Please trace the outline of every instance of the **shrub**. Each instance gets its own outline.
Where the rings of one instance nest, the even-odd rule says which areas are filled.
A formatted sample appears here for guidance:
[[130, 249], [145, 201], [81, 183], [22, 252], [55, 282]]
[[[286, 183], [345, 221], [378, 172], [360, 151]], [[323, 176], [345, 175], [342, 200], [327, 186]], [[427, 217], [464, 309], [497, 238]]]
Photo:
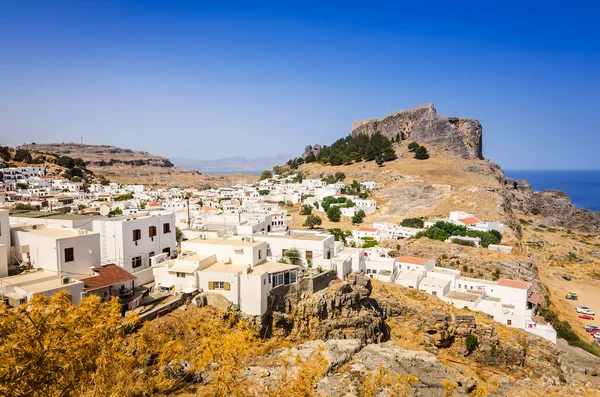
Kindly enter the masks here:
[[300, 211], [300, 215], [311, 215], [312, 213], [312, 208], [310, 205], [306, 205], [306, 204], [302, 206]]
[[266, 170], [262, 172], [259, 180], [263, 180], [272, 178], [273, 176], [272, 172], [270, 170]]
[[133, 199], [133, 197], [131, 193], [126, 193], [128, 194], [123, 194], [114, 198], [114, 201], [125, 201]]
[[499, 280], [501, 273], [499, 269], [497, 267], [492, 274], [492, 280], [495, 281]]
[[408, 219], [404, 219], [401, 223], [401, 226], [405, 227], [418, 228], [423, 228], [424, 226], [424, 222], [422, 219], [414, 218], [406, 218]]
[[37, 210], [37, 209], [38, 208], [31, 204], [27, 204], [19, 203], [13, 208], [16, 210], [34, 211]]
[[270, 192], [271, 191], [267, 189], [263, 189], [258, 191], [259, 195], [264, 196], [269, 194]]
[[68, 156], [62, 156], [57, 159], [57, 164], [63, 167], [71, 169], [72, 168], [75, 166], [75, 162], [74, 159]]
[[422, 160], [429, 159], [429, 155], [427, 150], [424, 146], [420, 146], [415, 152], [414, 158], [417, 159]]
[[454, 239], [453, 238], [452, 243], [464, 246], [475, 247], [475, 243], [472, 241], [465, 240], [461, 239]]
[[327, 216], [330, 221], [335, 222], [339, 222], [341, 218], [341, 210], [340, 208], [336, 206], [331, 206], [327, 211]]
[[466, 347], [468, 352], [471, 353], [477, 348], [479, 341], [478, 343], [478, 339], [476, 335], [471, 334], [466, 337]]
[[352, 218], [352, 223], [355, 224], [359, 224], [363, 222], [366, 215], [364, 211], [363, 210], [359, 210]]
[[303, 225], [304, 226], [308, 227], [313, 230], [316, 226], [320, 226], [322, 224], [322, 220], [319, 216], [310, 214], [312, 215], [308, 215]]
[[413, 143], [408, 144], [408, 147], [409, 151], [414, 152], [421, 146], [416, 142], [411, 142]]
[[336, 171], [335, 176], [336, 181], [343, 181], [346, 177], [346, 175], [342, 172], [337, 172]]

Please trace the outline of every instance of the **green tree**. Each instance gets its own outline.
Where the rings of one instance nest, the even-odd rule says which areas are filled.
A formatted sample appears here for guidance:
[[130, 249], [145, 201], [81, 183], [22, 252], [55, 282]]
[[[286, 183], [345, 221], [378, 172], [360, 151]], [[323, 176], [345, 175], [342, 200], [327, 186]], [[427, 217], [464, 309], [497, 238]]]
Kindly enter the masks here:
[[74, 158], [73, 160], [75, 165], [81, 168], [85, 168], [86, 165], [83, 159], [79, 158]]
[[122, 215], [123, 213], [121, 209], [121, 208], [118, 207], [116, 208], [112, 211], [111, 211], [113, 215], [118, 216]]
[[267, 189], [263, 189], [258, 191], [259, 195], [264, 196], [269, 194], [270, 192], [271, 191]]
[[71, 169], [72, 168], [75, 166], [75, 162], [74, 159], [68, 156], [62, 156], [57, 159], [57, 164], [60, 166]]
[[269, 170], [264, 170], [261, 174], [261, 175], [259, 180], [263, 180], [272, 178], [273, 176], [272, 172]]
[[378, 156], [376, 159], [376, 163], [379, 167], [383, 166], [384, 162], [384, 158], [382, 156]]
[[71, 178], [71, 182], [81, 182], [82, 180], [83, 179], [79, 176], [74, 176]]
[[335, 175], [335, 180], [339, 182], [339, 181], [343, 181], [346, 177], [346, 175], [342, 172], [336, 172]]
[[312, 215], [308, 215], [303, 225], [304, 226], [308, 227], [313, 230], [316, 226], [320, 226], [322, 224], [322, 220], [319, 216], [310, 214]]
[[341, 209], [337, 206], [331, 206], [327, 211], [327, 216], [330, 221], [335, 222], [339, 222], [341, 218]]
[[337, 182], [337, 181], [334, 175], [327, 175], [324, 179], [323, 177], [323, 181], [327, 183], [325, 184], [333, 184]]
[[420, 146], [417, 142], [413, 142], [408, 145], [408, 147], [409, 151], [413, 152], [417, 152], [416, 151]]
[[363, 210], [359, 210], [352, 218], [352, 223], [355, 224], [359, 224], [363, 222], [366, 215], [364, 211]]
[[179, 227], [176, 227], [176, 240], [179, 244], [182, 241], [183, 237], [183, 233]]
[[35, 205], [19, 203], [13, 208], [16, 210], [29, 211], [33, 211], [37, 210], [37, 207], [33, 206]]
[[305, 160], [306, 163], [311, 163], [316, 161], [316, 157], [313, 152], [310, 152], [307, 156]]
[[296, 264], [301, 261], [301, 254], [299, 250], [295, 248], [291, 248], [284, 253], [283, 256], [288, 259], [289, 263]]
[[499, 269], [497, 267], [492, 274], [492, 280], [495, 281], [499, 280], [501, 275], [501, 273]]
[[479, 343], [476, 335], [471, 334], [467, 336], [465, 341], [466, 343], [466, 347], [468, 352], [471, 353], [476, 349]]
[[306, 204], [302, 206], [300, 211], [300, 215], [311, 215], [312, 213], [312, 208], [310, 205], [306, 205]]
[[401, 226], [405, 227], [418, 228], [423, 228], [424, 226], [424, 222], [422, 219], [414, 218], [406, 218], [408, 219], [404, 219], [401, 223]]
[[429, 159], [429, 155], [427, 150], [424, 146], [420, 146], [415, 152], [414, 158], [416, 159], [423, 160]]

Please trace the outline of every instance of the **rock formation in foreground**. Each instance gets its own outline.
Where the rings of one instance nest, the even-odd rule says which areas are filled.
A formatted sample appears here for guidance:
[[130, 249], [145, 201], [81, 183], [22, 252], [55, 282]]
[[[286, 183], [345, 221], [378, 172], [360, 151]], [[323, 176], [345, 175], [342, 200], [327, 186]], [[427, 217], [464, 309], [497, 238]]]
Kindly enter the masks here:
[[352, 127], [351, 135], [356, 135], [361, 133], [372, 134], [378, 131], [383, 135], [390, 139], [400, 138], [424, 144], [431, 144], [444, 149], [451, 154], [470, 159], [483, 159], [482, 150], [482, 127], [479, 121], [472, 119], [467, 119], [456, 117], [445, 117], [438, 113], [432, 103], [408, 110], [400, 111], [378, 119], [369, 119], [355, 122]]

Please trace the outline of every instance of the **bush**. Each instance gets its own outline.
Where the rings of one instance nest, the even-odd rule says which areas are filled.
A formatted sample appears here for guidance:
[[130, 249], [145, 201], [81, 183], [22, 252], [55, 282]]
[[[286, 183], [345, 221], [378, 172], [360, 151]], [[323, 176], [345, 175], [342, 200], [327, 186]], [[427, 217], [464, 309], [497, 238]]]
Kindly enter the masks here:
[[355, 224], [359, 224], [363, 222], [366, 215], [364, 211], [363, 210], [359, 210], [352, 218], [352, 223]]
[[424, 146], [420, 146], [415, 152], [414, 158], [417, 159], [422, 160], [429, 159], [429, 155], [427, 150]]
[[264, 196], [269, 194], [270, 192], [271, 191], [267, 189], [263, 189], [258, 191], [259, 195]]
[[348, 237], [352, 235], [353, 234], [349, 231], [344, 231], [338, 228], [331, 228], [333, 229], [329, 229], [329, 233], [334, 236], [334, 240], [337, 241], [341, 241], [345, 243], [346, 243], [346, 237]]
[[13, 208], [16, 210], [30, 211], [34, 211], [38, 208], [31, 204], [27, 204], [19, 203]]
[[273, 176], [272, 172], [270, 170], [266, 170], [262, 172], [259, 180], [263, 180], [272, 178]]
[[395, 159], [396, 157], [391, 140], [383, 136], [378, 130], [375, 134], [369, 135], [365, 134], [351, 135], [337, 140], [330, 146], [323, 146], [320, 151], [316, 161], [324, 164], [329, 163], [334, 166], [362, 161], [372, 161], [380, 157], [385, 161], [390, 161]]
[[79, 176], [74, 176], [71, 178], [71, 182], [81, 182], [82, 180], [83, 179]]
[[420, 146], [417, 142], [413, 142], [408, 145], [408, 148], [411, 153], [412, 152], [416, 152], [416, 151]]
[[476, 335], [471, 334], [466, 337], [466, 347], [468, 352], [471, 353], [477, 348], [478, 344], [478, 339]]
[[454, 239], [453, 238], [452, 243], [464, 246], [474, 247], [476, 246], [474, 242], [472, 241], [465, 240], [459, 239]]
[[422, 219], [414, 218], [406, 218], [408, 219], [404, 219], [401, 223], [401, 226], [405, 227], [418, 228], [423, 228], [424, 226], [424, 222]]
[[336, 171], [335, 176], [336, 181], [343, 181], [346, 177], [346, 175], [342, 172], [337, 172]]
[[60, 166], [71, 169], [72, 168], [75, 166], [75, 162], [74, 159], [68, 156], [62, 156], [57, 159], [57, 164]]
[[133, 197], [131, 193], [126, 193], [128, 194], [123, 194], [114, 198], [113, 200], [116, 201], [125, 201], [133, 199]]
[[327, 216], [330, 221], [335, 222], [339, 222], [341, 218], [341, 210], [340, 208], [336, 206], [331, 206], [327, 211]]
[[292, 248], [288, 250], [282, 255], [292, 264], [297, 264], [301, 259], [301, 255], [299, 250], [295, 248]]
[[310, 205], [306, 205], [306, 204], [302, 206], [300, 211], [300, 215], [311, 215], [312, 213], [312, 208]]
[[501, 275], [501, 273], [499, 269], [497, 267], [492, 274], [492, 280], [495, 281], [499, 280]]
[[316, 226], [320, 226], [322, 224], [322, 220], [319, 216], [310, 214], [312, 215], [308, 215], [303, 225], [304, 226], [308, 227], [313, 230]]

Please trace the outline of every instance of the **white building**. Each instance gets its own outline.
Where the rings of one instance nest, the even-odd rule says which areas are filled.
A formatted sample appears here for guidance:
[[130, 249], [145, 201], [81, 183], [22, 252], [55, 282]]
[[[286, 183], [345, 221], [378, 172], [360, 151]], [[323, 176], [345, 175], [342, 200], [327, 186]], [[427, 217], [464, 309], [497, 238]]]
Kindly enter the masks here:
[[41, 268], [55, 273], [62, 276], [67, 275], [78, 275], [88, 273], [90, 267], [94, 267], [100, 265], [100, 234], [81, 230], [49, 227], [44, 225], [21, 226], [11, 227], [11, 239], [14, 258], [19, 262], [27, 262], [34, 268]]
[[298, 250], [300, 256], [297, 260], [296, 264], [305, 264], [312, 263], [317, 260], [326, 259], [324, 260], [332, 259], [335, 253], [334, 244], [334, 236], [327, 234], [315, 232], [294, 231], [290, 231], [284, 234], [274, 234], [258, 235], [254, 238], [259, 241], [263, 241], [267, 243], [267, 256], [273, 260], [278, 260], [285, 255], [287, 251], [294, 249]]
[[167, 214], [147, 215], [140, 216], [105, 218], [95, 219], [92, 224], [94, 232], [100, 233], [101, 239], [101, 264], [107, 264], [114, 263], [131, 273], [138, 272], [150, 268], [150, 258], [161, 253], [166, 253], [169, 257], [176, 254], [176, 229], [175, 216], [172, 212]]
[[34, 295], [39, 294], [50, 297], [59, 291], [66, 291], [70, 296], [73, 304], [78, 304], [82, 296], [84, 287], [84, 283], [78, 280], [68, 276], [59, 276], [57, 273], [41, 269], [38, 269], [33, 271], [10, 277], [0, 278], [0, 297], [5, 300], [12, 307], [17, 307], [22, 304], [29, 302]]
[[0, 210], [0, 277], [4, 277], [8, 276], [8, 264], [11, 263], [10, 249], [11, 245], [10, 232], [9, 210]]

